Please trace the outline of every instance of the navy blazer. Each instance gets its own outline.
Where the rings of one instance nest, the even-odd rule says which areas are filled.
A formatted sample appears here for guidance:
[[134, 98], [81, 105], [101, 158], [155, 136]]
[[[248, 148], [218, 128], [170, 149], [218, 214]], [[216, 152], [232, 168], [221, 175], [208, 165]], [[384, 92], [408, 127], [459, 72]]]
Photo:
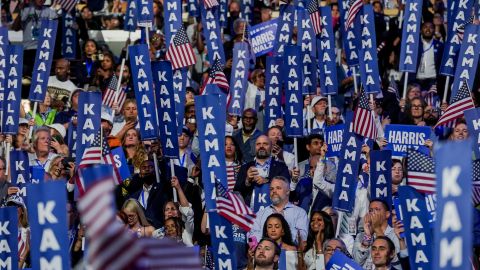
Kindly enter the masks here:
[[[256, 183], [252, 183], [250, 186], [246, 186], [247, 172], [250, 167], [255, 166], [255, 161], [251, 161], [246, 163], [242, 165], [239, 171], [234, 189], [234, 191], [239, 191], [243, 197], [246, 203], [249, 204], [251, 199], [252, 192]], [[282, 176], [290, 180], [290, 174], [287, 165], [283, 162], [277, 161], [272, 158], [270, 166], [268, 178], [269, 178], [269, 182], [273, 177], [278, 176]]]

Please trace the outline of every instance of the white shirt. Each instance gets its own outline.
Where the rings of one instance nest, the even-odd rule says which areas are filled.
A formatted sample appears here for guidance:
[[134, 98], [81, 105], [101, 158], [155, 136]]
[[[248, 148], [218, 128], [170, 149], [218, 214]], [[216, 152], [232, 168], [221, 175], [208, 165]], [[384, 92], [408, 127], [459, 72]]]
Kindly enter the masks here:
[[54, 100], [60, 100], [65, 99], [70, 100], [70, 97], [73, 92], [73, 91], [77, 89], [76, 85], [71, 81], [68, 79], [65, 81], [61, 81], [54, 75], [49, 77], [48, 84], [48, 92]]
[[434, 48], [433, 39], [429, 42], [427, 42], [422, 39], [423, 47], [423, 51], [421, 57], [420, 64], [418, 68], [417, 77], [417, 79], [426, 79], [435, 78], [436, 76], [435, 61]]
[[147, 187], [144, 185], [143, 184], [142, 189], [143, 189], [138, 199], [139, 203], [144, 207], [145, 210], [147, 208], [148, 198], [149, 198], [149, 194], [153, 186], [154, 185], [149, 185], [151, 186]]
[[[265, 91], [262, 91], [258, 89], [258, 87], [253, 84], [249, 82], [248, 83], [248, 87], [245, 96], [244, 110], [251, 108], [257, 110], [265, 99]], [[261, 95], [260, 96], [259, 100], [257, 99], [257, 95]], [[259, 104], [256, 104], [258, 100]]]

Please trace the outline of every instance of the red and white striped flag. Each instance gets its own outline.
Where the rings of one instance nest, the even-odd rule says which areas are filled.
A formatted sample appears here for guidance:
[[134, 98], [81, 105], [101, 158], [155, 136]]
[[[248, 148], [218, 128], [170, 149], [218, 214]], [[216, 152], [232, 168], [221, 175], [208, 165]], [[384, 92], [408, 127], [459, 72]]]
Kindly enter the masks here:
[[446, 111], [443, 113], [435, 126], [435, 128], [439, 126], [445, 125], [450, 127], [454, 126], [457, 119], [464, 116], [464, 111], [470, 109], [475, 108], [475, 107], [470, 91], [468, 87], [468, 83], [464, 80], [463, 83], [453, 99], [451, 104], [447, 107]]
[[219, 6], [219, 2], [216, 0], [204, 0], [205, 7], [208, 9], [210, 9], [214, 7]]
[[226, 93], [230, 92], [229, 91], [229, 83], [227, 79], [223, 70], [223, 68], [218, 58], [216, 58], [213, 64], [210, 69], [208, 76], [201, 90], [201, 94], [203, 94], [204, 87], [208, 84], [216, 84], [220, 89]]
[[348, 4], [349, 6], [349, 8], [347, 12], [347, 18], [345, 24], [345, 30], [348, 31], [348, 30], [353, 24], [356, 16], [362, 7], [363, 5], [363, 1], [361, 0], [349, 0]]
[[436, 179], [433, 159], [413, 149], [407, 149], [407, 185], [414, 187], [418, 191], [422, 193], [434, 193], [436, 188]]
[[318, 1], [316, 0], [310, 0], [307, 7], [307, 11], [309, 12], [310, 16], [311, 23], [315, 33], [317, 35], [321, 34], [321, 22], [320, 13], [318, 7]]
[[246, 231], [250, 231], [253, 225], [256, 216], [253, 212], [249, 207], [245, 205], [244, 201], [235, 194], [229, 191], [216, 179], [216, 202], [217, 210], [218, 214], [224, 217], [232, 223], [237, 225]]
[[473, 162], [473, 179], [472, 185], [473, 183], [472, 192], [472, 199], [475, 207], [479, 205], [480, 205], [480, 160], [476, 160], [474, 161]]
[[[115, 103], [115, 95], [118, 82], [118, 78], [114, 75], [110, 80], [107, 89], [104, 94], [102, 100], [102, 104], [105, 105], [110, 106], [108, 107], [112, 108], [114, 103]], [[117, 102], [119, 110], [120, 109], [121, 109], [126, 99], [126, 95], [125, 91], [121, 88], [119, 90]]]
[[85, 182], [82, 176], [80, 171], [84, 168], [102, 163], [102, 150], [100, 142], [100, 131], [94, 136], [93, 144], [92, 142], [91, 146], [85, 149], [82, 158], [75, 174], [72, 178], [73, 178], [79, 190], [79, 193], [82, 194], [85, 192], [86, 188]]
[[189, 66], [195, 64], [196, 60], [195, 54], [193, 49], [188, 39], [187, 35], [183, 26], [175, 33], [173, 41], [169, 46], [166, 55], [166, 59], [172, 63], [172, 68], [176, 69]]
[[53, 6], [57, 5], [57, 4], [61, 6], [67, 13], [70, 13], [71, 11], [76, 5], [78, 1], [79, 0], [55, 0], [52, 5]]
[[371, 109], [369, 105], [369, 100], [367, 95], [362, 89], [359, 102], [354, 112], [353, 123], [353, 132], [368, 138], [373, 139], [377, 139], [377, 128], [375, 124], [374, 114]]
[[107, 178], [97, 181], [89, 187], [86, 193], [80, 196], [78, 206], [82, 222], [86, 227], [86, 234], [89, 244], [89, 251], [86, 258], [89, 265], [93, 269], [170, 269], [183, 270], [200, 269], [200, 260], [194, 249], [183, 246], [169, 239], [138, 238], [130, 232], [126, 231], [123, 225], [118, 222], [115, 217], [115, 213], [112, 207], [114, 205], [113, 190], [113, 184], [111, 179]]

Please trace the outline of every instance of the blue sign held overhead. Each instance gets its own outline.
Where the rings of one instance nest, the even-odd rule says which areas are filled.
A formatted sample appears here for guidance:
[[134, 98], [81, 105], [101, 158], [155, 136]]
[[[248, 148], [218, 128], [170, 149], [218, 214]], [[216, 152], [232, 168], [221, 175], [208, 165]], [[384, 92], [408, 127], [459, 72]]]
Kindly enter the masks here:
[[208, 57], [209, 62], [213, 64], [214, 60], [218, 58], [223, 67], [226, 61], [223, 46], [218, 18], [218, 11], [219, 7], [214, 7], [211, 9], [206, 9], [205, 5], [200, 5], [202, 19], [203, 31], [203, 36], [205, 37], [205, 41], [207, 49]]
[[167, 8], [164, 9], [165, 37], [165, 41], [167, 49], [171, 42], [175, 33], [181, 28], [182, 24], [182, 0], [165, 0], [163, 5]]
[[286, 45], [292, 44], [292, 37], [294, 25], [295, 13], [295, 7], [291, 5], [286, 4], [280, 6], [280, 14], [276, 33], [273, 51], [275, 55], [283, 56]]
[[333, 27], [332, 23], [331, 8], [328, 6], [320, 8], [320, 15], [322, 26], [321, 34], [318, 36], [317, 41], [318, 59], [321, 64], [319, 68], [319, 78], [322, 95], [336, 95], [338, 91], [337, 75], [336, 70], [336, 66], [335, 41]]
[[299, 137], [303, 136], [303, 99], [301, 86], [302, 84], [302, 70], [300, 60], [301, 62], [301, 47], [294, 45], [289, 45], [285, 47], [284, 61], [285, 65], [284, 74], [285, 81], [284, 82], [286, 100], [285, 113], [285, 127], [286, 135], [290, 137]]
[[385, 138], [388, 143], [385, 149], [392, 151], [392, 156], [397, 157], [402, 157], [406, 155], [408, 148], [413, 148], [427, 155], [431, 154], [430, 153], [430, 149], [424, 144], [426, 140], [430, 139], [431, 135], [431, 128], [426, 126], [400, 125], [394, 124], [390, 124], [385, 126]]
[[100, 117], [101, 113], [101, 92], [84, 92], [82, 91], [79, 96], [78, 102], [84, 106], [79, 106], [78, 115], [78, 120], [76, 136], [76, 165], [79, 165], [84, 153], [85, 149], [91, 146], [99, 136], [101, 125], [101, 121]]
[[229, 114], [238, 116], [242, 115], [244, 107], [246, 90], [248, 86], [248, 82], [247, 78], [249, 66], [249, 48], [247, 42], [235, 42], [233, 50], [233, 62], [231, 75], [230, 80], [230, 85], [231, 101], [229, 105], [228, 110]]
[[277, 31], [278, 23], [278, 18], [277, 18], [249, 27], [249, 32], [250, 42], [252, 50], [256, 57], [266, 54], [270, 52], [274, 49], [275, 41], [275, 36]]
[[402, 34], [401, 50], [400, 55], [399, 66], [399, 70], [405, 72], [411, 72], [416, 73], [417, 69], [418, 50], [420, 39], [419, 40], [420, 32], [420, 28], [422, 12], [422, 1], [410, 0], [406, 0], [405, 5], [405, 12], [403, 21]]
[[282, 117], [281, 99], [282, 93], [282, 72], [283, 58], [276, 56], [267, 56], [266, 58], [265, 85], [265, 117], [264, 121], [265, 125], [265, 131], [269, 128], [274, 125], [276, 120]]
[[326, 157], [339, 157], [341, 153], [341, 148], [343, 140], [343, 135], [345, 131], [345, 124], [337, 124], [339, 125], [327, 126], [325, 129], [325, 140], [327, 144], [328, 149], [327, 150]]
[[473, 144], [473, 148], [476, 158], [479, 159], [480, 157], [480, 108], [473, 108], [475, 109], [471, 109], [464, 111], [464, 114], [468, 129], [469, 136], [472, 138]]
[[6, 90], [4, 96], [2, 131], [5, 134], [15, 135], [18, 131], [19, 115], [21, 98], [23, 63], [23, 46], [19, 45], [7, 45], [7, 64], [6, 77], [7, 75], [6, 84]]

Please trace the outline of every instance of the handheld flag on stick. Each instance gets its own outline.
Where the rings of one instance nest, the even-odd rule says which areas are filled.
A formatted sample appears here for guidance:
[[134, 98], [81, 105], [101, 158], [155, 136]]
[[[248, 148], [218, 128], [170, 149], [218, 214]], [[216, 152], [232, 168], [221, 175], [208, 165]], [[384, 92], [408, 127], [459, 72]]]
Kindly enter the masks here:
[[204, 0], [205, 7], [209, 9], [210, 9], [219, 5], [219, 4], [217, 0]]
[[227, 104], [230, 99], [229, 90], [229, 84], [226, 77], [224, 71], [223, 73], [223, 68], [219, 60], [217, 59], [216, 58], [213, 64], [210, 69], [208, 76], [202, 88], [200, 93], [204, 95], [205, 86], [208, 84], [216, 84], [224, 93], [228, 95], [227, 100]]
[[466, 110], [475, 108], [475, 106], [469, 90], [467, 81], [465, 80], [453, 99], [451, 104], [449, 105], [444, 113], [440, 118], [435, 126], [435, 128], [443, 125], [451, 127], [455, 125], [457, 119], [464, 116], [464, 111]]
[[357, 107], [354, 112], [353, 123], [353, 131], [358, 134], [365, 137], [372, 139], [376, 139], [377, 135], [377, 128], [375, 124], [374, 118], [374, 114], [371, 109], [369, 105], [369, 99], [366, 93], [362, 89], [359, 102]]
[[176, 69], [189, 66], [195, 64], [196, 60], [194, 52], [192, 47], [188, 39], [187, 35], [183, 26], [182, 25], [175, 35], [173, 39], [173, 43], [171, 43], [167, 51], [166, 55], [166, 59], [170, 61], [172, 64], [173, 69]]
[[308, 4], [307, 9], [310, 15], [310, 19], [312, 23], [312, 26], [316, 35], [322, 34], [321, 33], [321, 22], [320, 13], [318, 8], [318, 4], [317, 0], [310, 0]]
[[434, 168], [435, 168], [433, 159], [413, 149], [408, 149], [407, 154], [407, 184], [415, 188], [418, 192], [425, 193], [431, 193], [435, 192], [436, 180]]
[[348, 30], [353, 24], [356, 16], [362, 7], [363, 5], [363, 1], [361, 0], [349, 0], [348, 4], [349, 6], [348, 12], [347, 15], [347, 19], [345, 23], [345, 30], [348, 31]]
[[[117, 84], [120, 83], [117, 77], [114, 74], [110, 80], [107, 89], [104, 94], [102, 100], [102, 104], [105, 105], [110, 106], [108, 107], [112, 108], [115, 102], [116, 94]], [[119, 89], [117, 104], [118, 102], [118, 108], [122, 108], [124, 103], [126, 99], [126, 92], [121, 89]]]
[[256, 216], [253, 212], [249, 207], [245, 205], [244, 201], [235, 194], [229, 191], [216, 179], [216, 194], [217, 212], [222, 216], [231, 222], [237, 225], [246, 231], [250, 231], [253, 225]]

